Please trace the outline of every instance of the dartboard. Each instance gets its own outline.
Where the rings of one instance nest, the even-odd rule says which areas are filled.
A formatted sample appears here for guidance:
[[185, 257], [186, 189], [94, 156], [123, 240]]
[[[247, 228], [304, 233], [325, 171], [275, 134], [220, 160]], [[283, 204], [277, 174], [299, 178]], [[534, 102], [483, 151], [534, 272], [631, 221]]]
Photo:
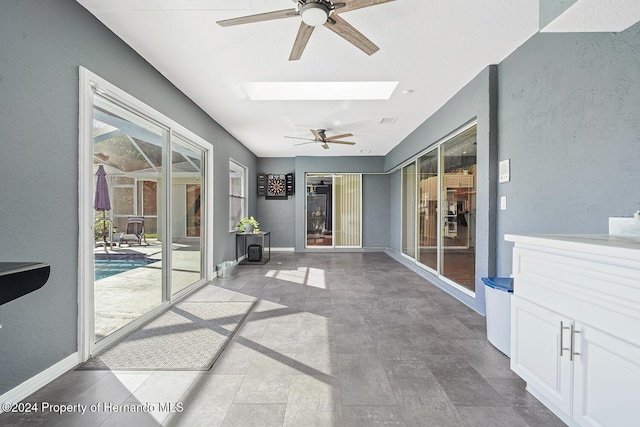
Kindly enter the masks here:
[[286, 181], [284, 175], [268, 175], [267, 184], [267, 191], [266, 198], [287, 198], [286, 193]]
[[269, 192], [273, 195], [281, 195], [284, 193], [285, 189], [285, 185], [284, 180], [280, 179], [271, 179], [269, 183]]

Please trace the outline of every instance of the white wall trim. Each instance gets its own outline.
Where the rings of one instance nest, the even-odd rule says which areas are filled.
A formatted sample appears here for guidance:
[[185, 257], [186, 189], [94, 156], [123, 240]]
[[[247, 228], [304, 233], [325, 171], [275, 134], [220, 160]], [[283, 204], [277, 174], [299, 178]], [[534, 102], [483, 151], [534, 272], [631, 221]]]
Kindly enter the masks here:
[[78, 252], [78, 325], [77, 348], [81, 360], [87, 360], [90, 354], [91, 348], [90, 331], [94, 331], [94, 321], [92, 307], [94, 306], [93, 277], [94, 252], [91, 243], [94, 227], [93, 220], [93, 212], [89, 203], [82, 202], [92, 199], [93, 176], [92, 163], [92, 146], [86, 141], [91, 141], [93, 136], [87, 123], [91, 123], [93, 116], [93, 96], [90, 87], [93, 75], [85, 68], [79, 66], [79, 178], [78, 193], [79, 199], [78, 207], [79, 219]]
[[4, 412], [1, 403], [15, 403], [19, 402], [41, 388], [48, 384], [80, 363], [80, 354], [76, 352], [20, 384], [20, 385], [12, 389], [0, 396], [0, 414]]
[[294, 252], [296, 248], [292, 247], [272, 247], [270, 250], [273, 252]]
[[[163, 137], [167, 139], [166, 150], [163, 150], [163, 164], [167, 164], [168, 151], [173, 149], [172, 137], [179, 138], [203, 151], [205, 172], [204, 181], [209, 187], [204, 189], [205, 215], [208, 222], [203, 238], [205, 244], [204, 253], [204, 282], [215, 278], [215, 269], [211, 255], [214, 241], [213, 198], [209, 196], [213, 190], [213, 145], [193, 132], [99, 76], [81, 66], [79, 66], [79, 191], [78, 280], [78, 353], [81, 361], [87, 361], [91, 353], [102, 350], [110, 342], [103, 339], [99, 345], [93, 341], [94, 325], [94, 286], [93, 269], [94, 259], [93, 236], [93, 205], [87, 202], [93, 199], [93, 133], [92, 125], [94, 101], [94, 90], [111, 101], [133, 111], [163, 129]], [[147, 314], [152, 317], [160, 313], [174, 302], [170, 294], [164, 302]], [[162, 249], [166, 255], [163, 274], [168, 275], [171, 270], [171, 254], [166, 248]], [[170, 206], [172, 185], [165, 185], [165, 206]], [[171, 216], [172, 212], [169, 208], [166, 214], [166, 224], [172, 224]], [[144, 321], [144, 315], [131, 323], [139, 327]], [[124, 328], [114, 334], [115, 339], [122, 337], [126, 329]]]

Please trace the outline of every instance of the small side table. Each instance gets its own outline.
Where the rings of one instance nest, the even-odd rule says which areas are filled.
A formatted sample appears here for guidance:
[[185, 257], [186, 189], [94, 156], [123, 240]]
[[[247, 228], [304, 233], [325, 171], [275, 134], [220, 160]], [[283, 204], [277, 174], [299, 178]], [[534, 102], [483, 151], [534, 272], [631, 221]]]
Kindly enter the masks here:
[[[239, 262], [239, 264], [244, 265], [253, 265], [257, 264], [262, 265], [266, 264], [270, 259], [270, 253], [271, 249], [270, 246], [271, 242], [270, 231], [260, 231], [256, 233], [252, 232], [246, 233], [236, 233], [236, 241], [235, 245], [236, 255], [236, 261], [239, 257], [238, 248], [239, 239], [241, 239], [243, 249], [243, 253], [239, 255], [247, 255], [247, 238], [255, 237], [261, 239], [261, 245], [263, 249], [262, 259], [259, 261], [250, 261], [246, 258]], [[268, 250], [265, 251], [265, 237], [268, 244]]]

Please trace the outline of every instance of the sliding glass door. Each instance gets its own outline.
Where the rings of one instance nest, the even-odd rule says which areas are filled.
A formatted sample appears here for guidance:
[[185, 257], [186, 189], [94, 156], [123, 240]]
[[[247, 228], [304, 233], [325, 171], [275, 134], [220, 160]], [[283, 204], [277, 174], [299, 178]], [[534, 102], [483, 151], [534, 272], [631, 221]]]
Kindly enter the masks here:
[[416, 166], [414, 161], [402, 168], [402, 253], [412, 258], [415, 258], [416, 250]]
[[476, 138], [477, 130], [474, 124], [443, 141], [402, 168], [402, 253], [441, 278], [472, 296], [475, 292], [476, 179], [477, 173]]
[[80, 193], [80, 274], [81, 326], [80, 336], [83, 359], [108, 346], [166, 309], [171, 304], [211, 277], [205, 255], [212, 245], [211, 228], [210, 171], [212, 160], [210, 144], [86, 70], [81, 70], [81, 83], [86, 92], [81, 94], [80, 152], [81, 166]]
[[441, 216], [442, 230], [440, 243], [441, 267], [440, 271], [443, 276], [471, 291], [475, 291], [475, 206], [476, 156], [476, 126], [458, 135], [443, 143], [441, 147], [442, 193], [442, 204]]
[[[93, 115], [93, 163], [95, 196], [93, 200], [95, 249], [94, 258], [94, 319], [95, 342], [98, 342], [166, 302], [162, 269], [166, 248], [158, 237], [157, 222], [164, 222], [164, 212], [158, 209], [158, 194], [162, 195], [164, 188], [161, 172], [163, 164], [162, 152], [168, 145], [169, 130], [99, 95], [95, 93]], [[142, 206], [154, 214], [153, 220], [146, 218]]]
[[171, 227], [172, 235], [171, 290], [174, 295], [191, 285], [204, 279], [203, 238], [206, 224], [202, 222], [205, 205], [204, 200], [205, 194], [202, 190], [202, 183], [204, 179], [204, 151], [184, 139], [174, 135], [172, 139], [172, 194]]
[[439, 190], [438, 157], [438, 150], [436, 149], [420, 157], [417, 162], [419, 174], [417, 213], [418, 217], [418, 249], [416, 255], [416, 260], [431, 269], [437, 271], [438, 267], [438, 194]]
[[362, 232], [361, 228], [362, 216], [362, 203], [361, 196], [362, 178], [361, 174], [342, 174], [320, 173], [320, 174], [306, 174], [306, 247], [357, 248], [362, 247]]

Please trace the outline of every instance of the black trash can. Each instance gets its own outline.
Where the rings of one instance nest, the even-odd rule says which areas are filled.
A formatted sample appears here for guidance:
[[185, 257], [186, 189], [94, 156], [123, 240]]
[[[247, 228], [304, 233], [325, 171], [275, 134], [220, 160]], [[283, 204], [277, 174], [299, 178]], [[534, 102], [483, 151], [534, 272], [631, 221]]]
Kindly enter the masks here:
[[247, 259], [250, 261], [254, 262], [261, 261], [262, 259], [262, 246], [257, 244], [252, 244], [248, 246], [247, 255]]

